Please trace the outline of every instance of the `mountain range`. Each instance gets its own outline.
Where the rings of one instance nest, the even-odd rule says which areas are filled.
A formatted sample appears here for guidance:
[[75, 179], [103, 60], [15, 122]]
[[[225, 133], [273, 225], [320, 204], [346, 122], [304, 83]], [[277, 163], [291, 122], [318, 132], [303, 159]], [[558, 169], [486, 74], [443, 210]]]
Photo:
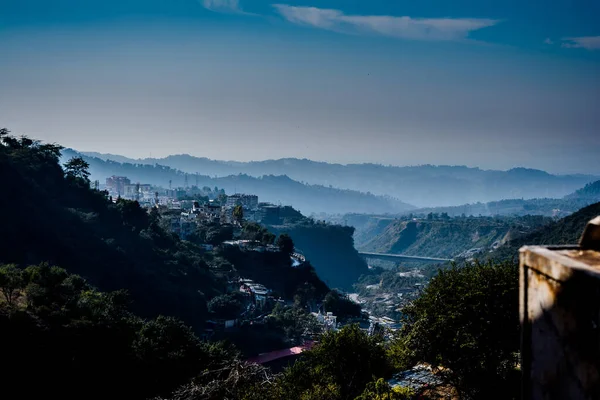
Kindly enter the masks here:
[[463, 166], [441, 166], [427, 165], [402, 167], [373, 164], [349, 164], [345, 165], [291, 158], [246, 162], [216, 160], [184, 154], [158, 158], [133, 159], [118, 155], [89, 152], [82, 152], [82, 154], [100, 159], [123, 163], [167, 166], [191, 174], [197, 174], [214, 177], [223, 177], [240, 174], [256, 177], [272, 175], [285, 175], [293, 180], [308, 184], [355, 191], [396, 198], [418, 207], [453, 206], [469, 203], [497, 201], [503, 199], [560, 198], [589, 183], [598, 180], [600, 176], [588, 175], [555, 175], [539, 170], [523, 168], [514, 168], [506, 171], [481, 169]]
[[172, 167], [156, 164], [140, 164], [124, 163], [81, 154], [66, 148], [63, 152], [63, 161], [81, 155], [90, 165], [91, 179], [103, 182], [108, 177], [114, 175], [126, 176], [133, 182], [140, 182], [165, 187], [183, 187], [187, 181], [189, 185], [216, 187], [223, 189], [229, 194], [238, 193], [247, 193], [256, 194], [260, 201], [269, 202], [276, 204], [291, 205], [305, 215], [316, 213], [344, 213], [348, 212], [369, 213], [377, 213], [381, 212], [395, 214], [400, 213], [414, 209], [414, 207], [390, 196], [378, 196], [374, 194], [313, 184], [307, 184], [296, 181], [284, 175], [268, 175], [256, 177], [245, 174], [212, 177], [207, 175], [192, 175]]

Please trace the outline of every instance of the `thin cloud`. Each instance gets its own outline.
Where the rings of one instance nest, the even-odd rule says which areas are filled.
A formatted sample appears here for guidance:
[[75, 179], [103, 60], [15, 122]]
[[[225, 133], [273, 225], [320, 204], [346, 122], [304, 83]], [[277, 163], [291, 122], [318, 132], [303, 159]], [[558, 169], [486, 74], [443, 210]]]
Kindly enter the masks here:
[[565, 48], [583, 48], [589, 50], [600, 50], [600, 36], [588, 36], [586, 37], [567, 37], [562, 39], [563, 41], [561, 46]]
[[239, 3], [239, 0], [202, 0], [201, 2], [204, 7], [205, 8], [211, 11], [221, 13], [235, 14], [254, 15], [254, 14], [243, 11]]
[[550, 38], [547, 38], [544, 40], [544, 44], [551, 45], [555, 44], [554, 43]]
[[499, 20], [487, 19], [449, 18], [414, 18], [406, 16], [348, 15], [339, 10], [331, 9], [322, 9], [314, 7], [298, 7], [281, 4], [272, 5], [280, 15], [291, 23], [345, 33], [355, 33], [376, 34], [390, 37], [419, 40], [435, 40], [446, 41], [461, 40], [467, 38], [470, 32], [497, 24]]

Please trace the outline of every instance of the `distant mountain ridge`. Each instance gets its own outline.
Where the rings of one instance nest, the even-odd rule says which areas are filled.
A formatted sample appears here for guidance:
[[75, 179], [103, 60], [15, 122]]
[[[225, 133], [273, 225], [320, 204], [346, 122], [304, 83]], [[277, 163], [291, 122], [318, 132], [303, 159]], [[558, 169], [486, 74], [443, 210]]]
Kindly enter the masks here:
[[565, 199], [588, 199], [594, 201], [600, 201], [600, 180], [588, 184], [584, 187], [565, 197]]
[[462, 257], [469, 252], [475, 253], [497, 247], [516, 237], [529, 233], [538, 227], [544, 226], [552, 222], [551, 218], [540, 216], [527, 216], [523, 217], [505, 217], [501, 218], [483, 217], [464, 217], [430, 220], [374, 220], [361, 228], [363, 234], [356, 239], [357, 247], [360, 251], [450, 258]]
[[600, 203], [594, 203], [577, 211], [571, 215], [537, 229], [527, 235], [522, 236], [509, 241], [504, 245], [495, 250], [490, 256], [491, 258], [502, 259], [518, 259], [518, 251], [520, 247], [527, 245], [562, 245], [577, 244], [587, 223], [592, 219], [600, 215]]
[[463, 166], [438, 166], [428, 165], [401, 167], [372, 164], [333, 164], [305, 159], [287, 158], [272, 160], [246, 162], [213, 160], [184, 154], [158, 158], [133, 159], [117, 155], [83, 152], [82, 154], [102, 159], [135, 164], [164, 165], [186, 172], [216, 177], [244, 174], [254, 177], [269, 175], [285, 175], [296, 181], [323, 186], [391, 196], [420, 207], [449, 206], [456, 206], [468, 203], [486, 202], [516, 198], [528, 199], [537, 198], [560, 198], [587, 184], [600, 179], [600, 176], [586, 175], [553, 175], [544, 171], [526, 168], [514, 168], [506, 171], [488, 170]]
[[450, 216], [470, 215], [493, 216], [502, 215], [506, 216], [525, 215], [541, 215], [557, 217], [564, 217], [589, 205], [600, 201], [600, 180], [595, 182], [586, 184], [586, 186], [575, 191], [561, 198], [512, 199], [508, 199], [484, 203], [466, 204], [458, 206], [422, 208], [410, 211], [415, 214], [440, 213], [446, 213]]
[[[91, 180], [97, 179], [102, 182], [111, 175], [118, 175], [127, 176], [133, 182], [148, 183], [164, 187], [169, 187], [170, 181], [173, 188], [183, 186], [187, 176], [188, 184], [193, 185], [223, 188], [229, 195], [235, 192], [257, 194], [260, 200], [285, 205], [291, 205], [306, 215], [314, 213], [333, 213], [344, 212], [377, 213], [381, 212], [400, 213], [413, 209], [415, 207], [389, 196], [381, 196], [350, 190], [345, 190], [319, 185], [310, 185], [298, 182], [284, 175], [267, 175], [259, 177], [254, 177], [244, 174], [239, 174], [213, 178], [207, 175], [192, 175], [168, 166], [156, 164], [138, 164], [124, 163], [83, 155], [84, 159], [90, 164]], [[67, 149], [63, 151], [63, 160], [83, 154]]]

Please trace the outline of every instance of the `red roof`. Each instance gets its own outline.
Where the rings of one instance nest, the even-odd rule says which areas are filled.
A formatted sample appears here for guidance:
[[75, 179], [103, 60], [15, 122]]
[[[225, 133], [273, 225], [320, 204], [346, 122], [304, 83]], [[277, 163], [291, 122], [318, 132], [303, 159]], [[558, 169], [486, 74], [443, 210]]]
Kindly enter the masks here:
[[281, 358], [299, 354], [306, 350], [308, 350], [313, 347], [313, 342], [309, 342], [302, 346], [298, 346], [286, 349], [273, 351], [272, 352], [260, 354], [257, 356], [249, 358], [247, 361], [251, 363], [264, 364]]

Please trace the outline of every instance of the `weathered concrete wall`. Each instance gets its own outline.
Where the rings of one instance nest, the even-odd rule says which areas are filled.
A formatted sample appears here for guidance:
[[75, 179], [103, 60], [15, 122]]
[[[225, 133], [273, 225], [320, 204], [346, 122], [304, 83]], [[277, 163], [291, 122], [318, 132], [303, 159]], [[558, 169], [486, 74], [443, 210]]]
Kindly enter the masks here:
[[520, 309], [522, 328], [523, 399], [545, 400], [572, 399], [600, 399], [600, 253], [592, 250], [584, 250], [579, 247], [559, 248], [523, 247], [520, 256]]

